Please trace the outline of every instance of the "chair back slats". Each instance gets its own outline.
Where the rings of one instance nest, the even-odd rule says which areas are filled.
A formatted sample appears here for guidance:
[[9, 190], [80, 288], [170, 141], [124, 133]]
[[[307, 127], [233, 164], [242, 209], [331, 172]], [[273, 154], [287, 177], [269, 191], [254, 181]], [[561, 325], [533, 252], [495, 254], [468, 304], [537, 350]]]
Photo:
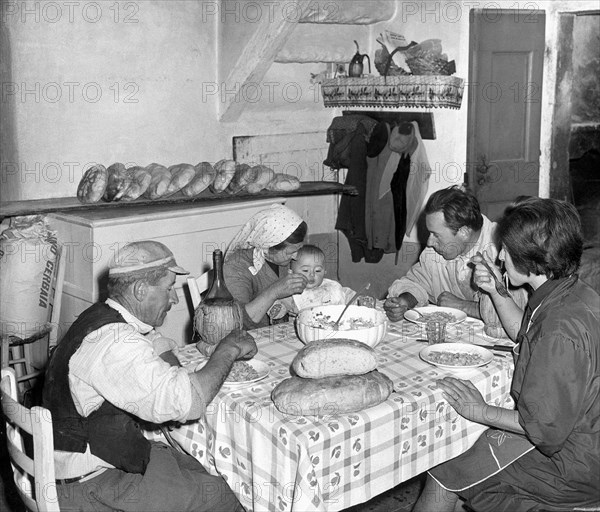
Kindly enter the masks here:
[[188, 287], [192, 303], [194, 310], [197, 308], [201, 301], [201, 294], [206, 291], [209, 287], [209, 282], [211, 278], [212, 274], [212, 269], [197, 277], [189, 276], [187, 280]]
[[[59, 512], [59, 508], [56, 487], [54, 464], [54, 451], [52, 417], [49, 410], [42, 407], [26, 408], [17, 401], [17, 384], [14, 370], [10, 368], [2, 368], [0, 386], [0, 396], [6, 424], [6, 432], [8, 451], [12, 466], [15, 484], [18, 492], [28, 510], [44, 512]], [[25, 452], [22, 433], [30, 434], [33, 439], [33, 459]]]
[[9, 456], [13, 465], [16, 466], [26, 472], [27, 474], [32, 475], [35, 473], [35, 468], [33, 460], [24, 454], [22, 449], [18, 448], [12, 441], [8, 441], [8, 450]]

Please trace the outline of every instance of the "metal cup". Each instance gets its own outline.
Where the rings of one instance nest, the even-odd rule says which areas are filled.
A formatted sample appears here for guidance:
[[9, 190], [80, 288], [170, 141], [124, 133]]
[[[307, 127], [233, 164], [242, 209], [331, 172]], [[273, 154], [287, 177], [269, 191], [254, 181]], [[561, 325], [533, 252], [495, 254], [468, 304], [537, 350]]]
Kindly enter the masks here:
[[426, 332], [429, 345], [432, 345], [445, 342], [446, 328], [446, 322], [431, 321], [426, 323]]

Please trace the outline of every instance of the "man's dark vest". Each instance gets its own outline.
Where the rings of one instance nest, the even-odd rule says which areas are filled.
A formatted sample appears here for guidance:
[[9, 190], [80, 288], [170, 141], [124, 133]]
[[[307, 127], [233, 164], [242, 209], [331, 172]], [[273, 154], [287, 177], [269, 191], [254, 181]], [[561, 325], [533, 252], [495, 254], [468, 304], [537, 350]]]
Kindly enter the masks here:
[[[73, 324], [65, 336], [57, 346], [48, 364], [43, 392], [43, 406], [49, 409], [52, 414], [54, 435], [54, 446], [55, 450], [84, 453], [88, 444], [92, 454], [122, 470], [133, 473], [144, 473], [150, 457], [150, 443], [143, 435], [138, 424], [133, 417], [105, 400], [99, 408], [86, 417], [81, 416], [76, 409], [70, 392], [68, 376], [70, 359], [87, 335], [105, 325], [112, 323], [126, 323], [122, 316], [115, 310], [103, 303], [98, 303], [85, 310]], [[83, 410], [87, 406], [82, 404]]]

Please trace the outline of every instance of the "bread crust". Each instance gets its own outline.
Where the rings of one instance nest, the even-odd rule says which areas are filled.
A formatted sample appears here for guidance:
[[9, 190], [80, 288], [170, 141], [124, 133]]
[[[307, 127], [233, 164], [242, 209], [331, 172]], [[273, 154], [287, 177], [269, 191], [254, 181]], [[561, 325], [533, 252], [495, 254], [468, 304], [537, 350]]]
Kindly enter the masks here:
[[385, 375], [376, 370], [363, 375], [342, 376], [317, 379], [305, 379], [297, 376], [286, 379], [278, 384], [272, 391], [271, 397], [277, 409], [282, 413], [297, 416], [317, 416], [321, 415], [332, 416], [359, 411], [379, 404], [387, 399], [393, 390], [393, 382]]
[[77, 191], [77, 196], [80, 202], [87, 204], [98, 202], [104, 196], [108, 181], [108, 171], [103, 165], [97, 164], [86, 170], [81, 179]]
[[117, 202], [121, 199], [131, 184], [131, 177], [125, 168], [124, 164], [118, 162], [113, 164], [107, 169], [108, 173], [108, 180], [105, 192], [103, 196], [103, 199], [108, 202]]
[[361, 375], [376, 369], [377, 365], [376, 353], [372, 348], [356, 340], [344, 339], [329, 339], [327, 340], [317, 340], [308, 344], [299, 351], [292, 363], [292, 367], [298, 377], [317, 379], [327, 377], [347, 375]]
[[182, 188], [181, 192], [184, 196], [191, 197], [197, 196], [209, 187], [213, 183], [216, 176], [216, 172], [213, 167], [209, 162], [201, 162], [194, 166], [195, 172], [195, 176], [189, 184]]
[[138, 166], [127, 169], [131, 181], [130, 185], [121, 198], [122, 201], [132, 201], [139, 198], [147, 189], [151, 181], [151, 175], [147, 172], [145, 168]]
[[298, 178], [285, 174], [280, 173], [275, 175], [273, 179], [267, 184], [266, 189], [271, 191], [275, 191], [286, 192], [296, 190], [300, 188], [301, 184]]
[[255, 194], [261, 191], [267, 187], [268, 183], [272, 180], [276, 173], [270, 168], [266, 166], [262, 165], [257, 165], [252, 168], [252, 172], [256, 175], [255, 176], [254, 180], [246, 186], [246, 191], [251, 194]]
[[146, 167], [146, 171], [151, 175], [151, 181], [146, 191], [143, 195], [145, 197], [153, 200], [158, 199], [165, 195], [171, 180], [172, 176], [166, 167], [160, 164], [152, 163]]
[[236, 162], [232, 160], [222, 159], [216, 163], [214, 167], [216, 172], [216, 176], [214, 181], [210, 187], [211, 191], [215, 193], [221, 193], [226, 189], [235, 175], [236, 167]]
[[196, 174], [195, 168], [189, 164], [181, 163], [183, 164], [177, 164], [172, 166], [168, 169], [171, 174], [171, 180], [166, 191], [165, 196], [169, 196], [173, 195], [181, 190], [193, 180]]

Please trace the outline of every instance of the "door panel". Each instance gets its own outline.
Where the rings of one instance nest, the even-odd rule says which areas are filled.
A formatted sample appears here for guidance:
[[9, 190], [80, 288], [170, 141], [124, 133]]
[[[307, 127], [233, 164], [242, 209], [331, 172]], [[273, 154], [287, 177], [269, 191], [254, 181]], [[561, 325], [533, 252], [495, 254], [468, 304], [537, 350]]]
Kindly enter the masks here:
[[500, 217], [506, 206], [519, 195], [538, 195], [539, 177], [539, 142], [545, 21], [544, 11], [524, 11], [487, 9], [471, 11], [470, 74], [467, 156], [467, 177], [469, 185], [479, 199], [483, 212], [494, 220]]

